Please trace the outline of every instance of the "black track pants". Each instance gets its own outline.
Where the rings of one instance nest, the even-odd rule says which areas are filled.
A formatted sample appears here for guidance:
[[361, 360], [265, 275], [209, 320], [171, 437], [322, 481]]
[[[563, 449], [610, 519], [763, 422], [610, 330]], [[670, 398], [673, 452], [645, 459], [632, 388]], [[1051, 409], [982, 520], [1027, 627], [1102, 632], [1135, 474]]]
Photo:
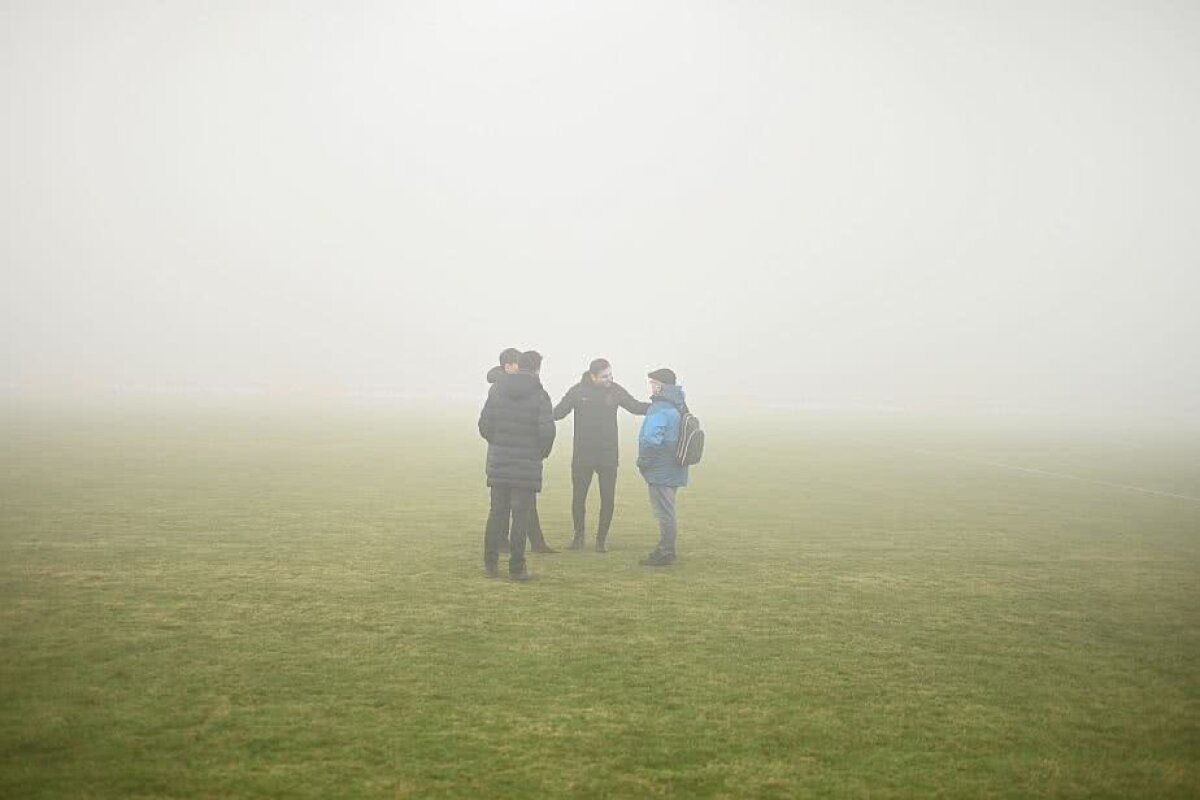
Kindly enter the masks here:
[[586, 503], [592, 480], [593, 474], [598, 475], [601, 500], [598, 533], [598, 538], [603, 539], [608, 535], [615, 508], [615, 488], [618, 468], [614, 466], [598, 467], [590, 467], [572, 466], [573, 497], [572, 514], [576, 537], [582, 536], [585, 529]]

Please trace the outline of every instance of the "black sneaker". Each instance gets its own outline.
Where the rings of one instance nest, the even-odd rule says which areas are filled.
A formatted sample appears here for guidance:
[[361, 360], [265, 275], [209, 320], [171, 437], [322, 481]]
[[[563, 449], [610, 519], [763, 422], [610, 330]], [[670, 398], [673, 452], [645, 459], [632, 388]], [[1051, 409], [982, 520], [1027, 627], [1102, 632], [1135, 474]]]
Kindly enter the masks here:
[[518, 572], [510, 572], [510, 580], [517, 582], [527, 582], [535, 580], [535, 576], [528, 572], [527, 569], [523, 569]]
[[601, 553], [606, 553], [607, 551], [606, 540], [598, 538], [596, 542], [595, 547], [596, 552]]
[[484, 571], [487, 578], [494, 579], [499, 577], [499, 571], [497, 565], [485, 565]]
[[542, 554], [557, 554], [559, 551], [545, 544], [531, 548], [533, 553]]
[[675, 562], [676, 558], [673, 553], [663, 553], [659, 551], [655, 551], [639, 562], [643, 566], [668, 566]]
[[580, 534], [576, 534], [572, 542], [568, 547], [569, 550], [582, 550], [584, 546], [584, 536]]

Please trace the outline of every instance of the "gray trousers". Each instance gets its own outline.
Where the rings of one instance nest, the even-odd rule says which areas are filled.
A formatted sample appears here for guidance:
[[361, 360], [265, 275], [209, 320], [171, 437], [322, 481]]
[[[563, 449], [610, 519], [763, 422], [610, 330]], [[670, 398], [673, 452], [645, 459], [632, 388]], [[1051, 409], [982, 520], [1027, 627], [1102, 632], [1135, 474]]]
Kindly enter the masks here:
[[677, 534], [676, 499], [677, 487], [649, 485], [649, 494], [652, 510], [659, 523], [660, 531], [660, 539], [656, 551], [667, 554], [674, 554]]

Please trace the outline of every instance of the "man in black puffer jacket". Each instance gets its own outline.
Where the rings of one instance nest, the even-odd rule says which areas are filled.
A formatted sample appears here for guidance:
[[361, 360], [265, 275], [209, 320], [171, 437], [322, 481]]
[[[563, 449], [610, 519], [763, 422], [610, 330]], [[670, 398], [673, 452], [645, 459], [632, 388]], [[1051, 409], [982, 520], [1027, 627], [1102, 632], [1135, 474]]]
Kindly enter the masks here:
[[[507, 374], [516, 374], [519, 370], [519, 360], [522, 352], [514, 348], [507, 348], [499, 355], [499, 365], [490, 369], [486, 376], [487, 382], [493, 386], [503, 376]], [[543, 554], [554, 554], [559, 552], [555, 549], [550, 547], [546, 541], [542, 530], [535, 495], [535, 501], [532, 511], [528, 539], [528, 544], [534, 553]], [[504, 553], [510, 552], [509, 539], [510, 524], [506, 521], [499, 545], [499, 552]]]
[[521, 355], [518, 373], [501, 376], [491, 389], [478, 422], [479, 433], [488, 443], [486, 469], [487, 483], [491, 490], [491, 504], [485, 535], [484, 560], [488, 576], [497, 576], [500, 540], [511, 513], [512, 521], [509, 567], [510, 577], [521, 582], [530, 579], [525, 562], [525, 543], [529, 532], [536, 493], [542, 489], [542, 461], [550, 454], [556, 436], [550, 400], [537, 375], [541, 364], [541, 354], [531, 351]]
[[554, 409], [554, 419], [559, 421], [574, 410], [574, 444], [572, 466], [574, 538], [569, 549], [579, 550], [584, 546], [586, 501], [594, 473], [598, 475], [601, 501], [596, 550], [604, 553], [615, 506], [615, 489], [619, 452], [617, 414], [618, 405], [633, 414], [644, 415], [651, 404], [635, 400], [623, 387], [613, 382], [611, 364], [603, 358], [593, 361], [578, 383], [570, 389]]

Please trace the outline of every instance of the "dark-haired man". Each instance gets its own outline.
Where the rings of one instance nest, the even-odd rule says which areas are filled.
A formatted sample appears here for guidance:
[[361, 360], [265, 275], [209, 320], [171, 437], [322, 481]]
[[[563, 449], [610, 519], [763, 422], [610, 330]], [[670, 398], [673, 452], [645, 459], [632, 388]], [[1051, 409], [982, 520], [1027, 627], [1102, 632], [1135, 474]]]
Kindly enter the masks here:
[[594, 359], [579, 382], [570, 388], [553, 411], [556, 422], [574, 411], [574, 430], [572, 468], [574, 537], [569, 549], [578, 550], [584, 546], [586, 503], [593, 475], [598, 475], [601, 500], [596, 546], [597, 552], [606, 552], [606, 544], [615, 507], [615, 490], [619, 458], [617, 411], [618, 406], [633, 414], [644, 415], [651, 404], [636, 400], [622, 387], [614, 382], [611, 364], [605, 358]]
[[481, 413], [478, 424], [480, 434], [488, 442], [486, 472], [491, 495], [490, 510], [485, 533], [484, 561], [487, 574], [492, 577], [498, 576], [499, 543], [511, 515], [512, 523], [509, 565], [510, 578], [524, 582], [530, 579], [525, 562], [525, 549], [536, 494], [541, 490], [543, 461], [550, 453], [556, 436], [550, 399], [542, 386], [538, 376], [542, 359], [540, 354], [530, 350], [519, 358], [519, 372], [500, 376], [491, 390]]
[[499, 365], [491, 368], [488, 372], [486, 377], [489, 384], [495, 384], [500, 377], [505, 374], [513, 374], [519, 371], [519, 360], [522, 353], [518, 349], [509, 347], [503, 350], [499, 356]]
[[[520, 350], [510, 347], [502, 351], [499, 356], [499, 365], [490, 369], [487, 374], [487, 381], [491, 385], [489, 392], [503, 375], [517, 373], [519, 369], [519, 360], [522, 354]], [[528, 543], [533, 552], [540, 554], [554, 554], [559, 552], [546, 543], [542, 529], [535, 496], [530, 525]], [[504, 553], [510, 552], [510, 536], [511, 524], [506, 521], [503, 534], [499, 546], [499, 552]]]

